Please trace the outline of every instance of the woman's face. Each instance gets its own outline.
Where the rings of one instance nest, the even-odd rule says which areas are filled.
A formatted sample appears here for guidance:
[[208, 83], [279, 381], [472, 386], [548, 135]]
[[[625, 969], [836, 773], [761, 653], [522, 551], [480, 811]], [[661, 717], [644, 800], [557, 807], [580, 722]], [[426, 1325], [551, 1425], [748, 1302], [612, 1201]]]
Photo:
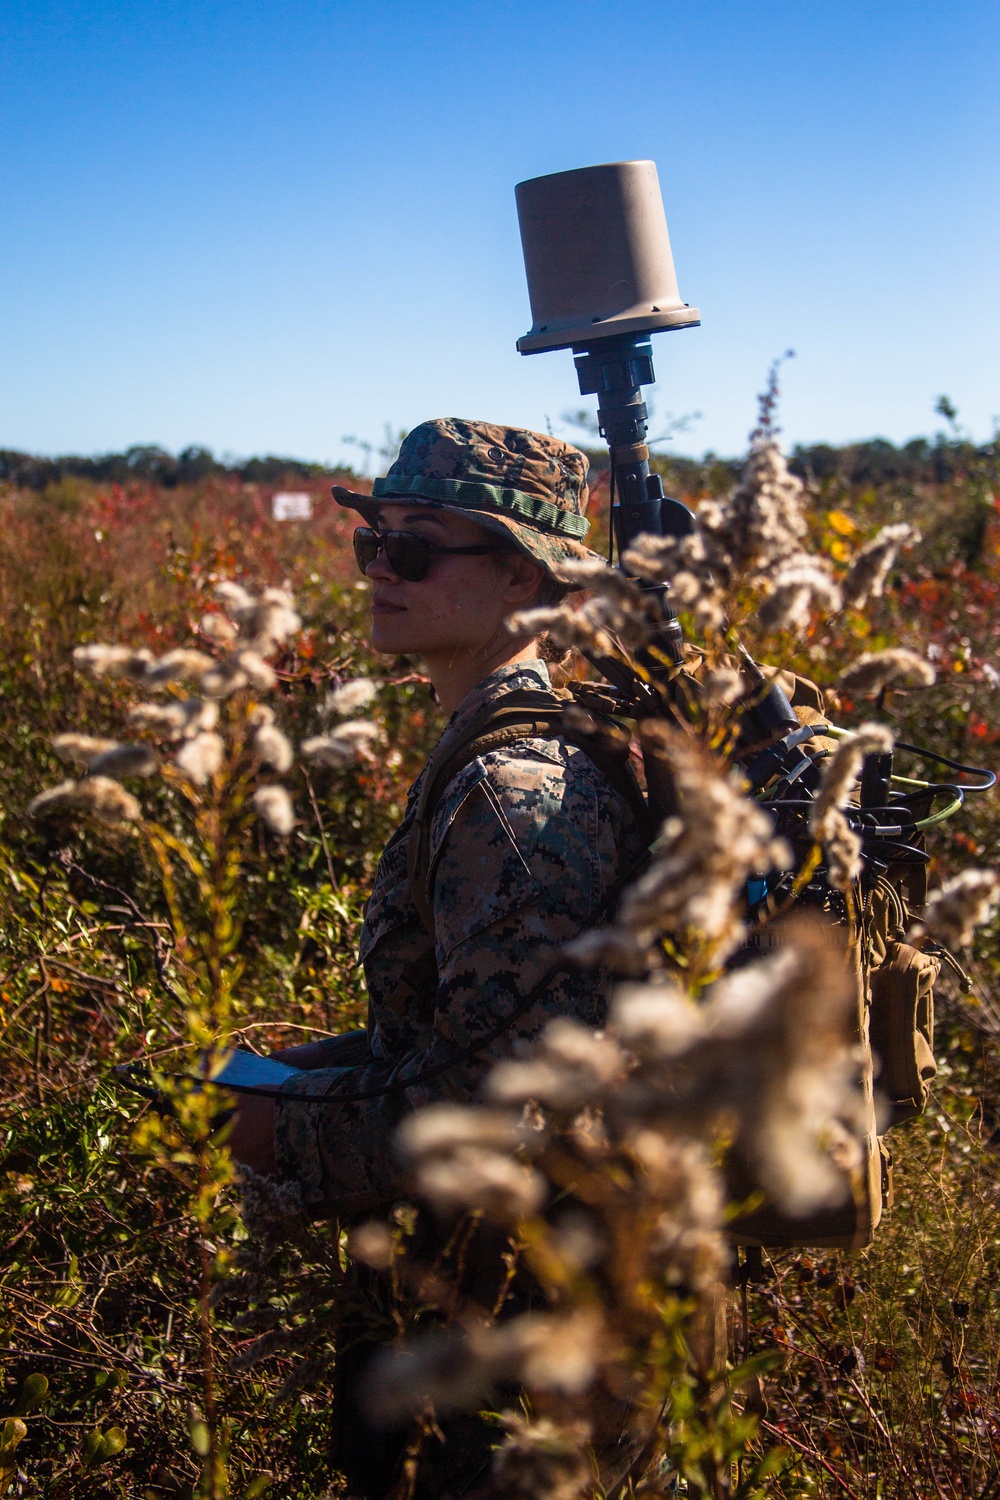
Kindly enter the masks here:
[[[544, 576], [543, 568], [519, 550], [472, 556], [431, 553], [428, 574], [417, 583], [399, 578], [382, 551], [366, 572], [372, 586], [372, 648], [386, 654], [418, 654], [429, 660], [490, 653], [500, 641], [511, 639], [504, 626], [505, 617], [531, 600]], [[404, 503], [386, 503], [379, 508], [377, 530], [409, 531], [440, 547], [502, 546], [502, 538], [457, 511]]]

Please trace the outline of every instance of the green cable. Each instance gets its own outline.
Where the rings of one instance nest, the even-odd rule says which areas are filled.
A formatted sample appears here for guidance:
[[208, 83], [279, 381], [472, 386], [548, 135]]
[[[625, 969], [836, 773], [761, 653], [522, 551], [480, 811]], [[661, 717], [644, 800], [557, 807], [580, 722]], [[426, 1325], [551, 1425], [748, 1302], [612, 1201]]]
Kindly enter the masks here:
[[951, 816], [962, 807], [964, 800], [960, 797], [956, 797], [940, 811], [916, 822], [912, 826], [918, 830], [922, 830], [939, 823]]

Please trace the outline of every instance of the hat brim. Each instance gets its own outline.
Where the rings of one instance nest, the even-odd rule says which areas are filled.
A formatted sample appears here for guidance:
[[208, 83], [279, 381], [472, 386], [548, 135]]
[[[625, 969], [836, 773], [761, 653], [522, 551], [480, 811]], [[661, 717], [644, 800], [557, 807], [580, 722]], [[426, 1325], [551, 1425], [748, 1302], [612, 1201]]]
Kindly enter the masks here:
[[373, 525], [382, 506], [388, 504], [426, 505], [437, 510], [446, 510], [465, 516], [477, 525], [507, 537], [557, 578], [560, 565], [570, 559], [603, 561], [599, 556], [576, 539], [555, 533], [505, 515], [451, 505], [419, 495], [379, 498], [352, 491], [340, 484], [331, 487], [332, 496], [340, 505], [357, 511], [369, 525]]

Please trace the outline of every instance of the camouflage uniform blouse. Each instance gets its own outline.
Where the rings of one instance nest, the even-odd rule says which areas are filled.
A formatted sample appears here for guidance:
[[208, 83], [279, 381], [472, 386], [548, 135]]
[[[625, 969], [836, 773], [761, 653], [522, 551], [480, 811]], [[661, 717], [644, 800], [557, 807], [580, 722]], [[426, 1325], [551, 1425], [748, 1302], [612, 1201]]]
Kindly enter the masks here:
[[[458, 772], [442, 796], [433, 817], [428, 882], [433, 901], [438, 984], [401, 1002], [396, 992], [401, 975], [430, 942], [408, 892], [408, 843], [420, 780], [410, 790], [406, 816], [381, 855], [361, 934], [360, 953], [369, 992], [368, 1028], [330, 1043], [331, 1061], [357, 1064], [309, 1071], [284, 1086], [275, 1116], [279, 1174], [299, 1179], [312, 1214], [349, 1219], [375, 1209], [400, 1193], [391, 1139], [403, 1113], [434, 1100], [472, 1098], [491, 1062], [509, 1053], [514, 1039], [535, 1036], [551, 1015], [569, 1014], [593, 1026], [603, 1019], [605, 998], [599, 976], [573, 969], [555, 976], [535, 1005], [492, 1044], [427, 1082], [352, 1104], [348, 1095], [417, 1077], [487, 1035], [513, 1010], [642, 852], [641, 837], [632, 811], [582, 751], [557, 739], [530, 739], [487, 753]], [[544, 662], [532, 661], [505, 666], [488, 677], [460, 704], [444, 733], [455, 737], [484, 704], [515, 689], [551, 686]], [[308, 1098], [346, 1096], [343, 1105], [304, 1103]]]

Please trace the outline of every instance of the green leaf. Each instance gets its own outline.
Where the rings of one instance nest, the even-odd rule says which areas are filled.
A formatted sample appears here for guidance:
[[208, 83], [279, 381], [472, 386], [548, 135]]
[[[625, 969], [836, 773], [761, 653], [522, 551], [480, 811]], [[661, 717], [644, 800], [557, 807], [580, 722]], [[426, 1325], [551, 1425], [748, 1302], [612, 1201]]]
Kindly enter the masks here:
[[206, 1457], [210, 1450], [210, 1436], [207, 1424], [203, 1420], [197, 1419], [191, 1422], [189, 1430], [190, 1441], [195, 1452], [201, 1457]]
[[15, 1409], [15, 1416], [23, 1416], [27, 1414], [42, 1402], [48, 1393], [49, 1385], [47, 1377], [40, 1373], [35, 1373], [25, 1377]]
[[767, 1453], [755, 1471], [755, 1480], [760, 1480], [778, 1475], [786, 1468], [791, 1460], [792, 1456], [789, 1450], [781, 1447], [775, 1447]]
[[273, 1482], [273, 1476], [269, 1473], [262, 1473], [254, 1478], [245, 1491], [244, 1500], [258, 1500], [271, 1486]]
[[84, 1468], [90, 1468], [100, 1462], [100, 1457], [103, 1446], [103, 1435], [99, 1429], [95, 1428], [84, 1437], [81, 1447], [81, 1461]]
[[75, 1253], [70, 1256], [68, 1272], [66, 1280], [52, 1298], [52, 1305], [63, 1308], [73, 1308], [83, 1295], [83, 1287], [79, 1277], [78, 1258]]
[[776, 1350], [768, 1350], [751, 1356], [740, 1365], [728, 1373], [726, 1380], [728, 1388], [732, 1391], [738, 1390], [750, 1381], [768, 1374], [780, 1360], [780, 1352]]
[[17, 1417], [12, 1417], [5, 1420], [0, 1431], [0, 1462], [6, 1459], [14, 1450], [27, 1434], [27, 1425]]
[[127, 1446], [127, 1438], [125, 1432], [120, 1427], [112, 1427], [103, 1435], [101, 1460], [102, 1462], [116, 1456]]
[[127, 1445], [126, 1433], [120, 1427], [113, 1427], [102, 1433], [98, 1427], [87, 1434], [81, 1447], [81, 1461], [84, 1468], [95, 1468], [118, 1455]]

